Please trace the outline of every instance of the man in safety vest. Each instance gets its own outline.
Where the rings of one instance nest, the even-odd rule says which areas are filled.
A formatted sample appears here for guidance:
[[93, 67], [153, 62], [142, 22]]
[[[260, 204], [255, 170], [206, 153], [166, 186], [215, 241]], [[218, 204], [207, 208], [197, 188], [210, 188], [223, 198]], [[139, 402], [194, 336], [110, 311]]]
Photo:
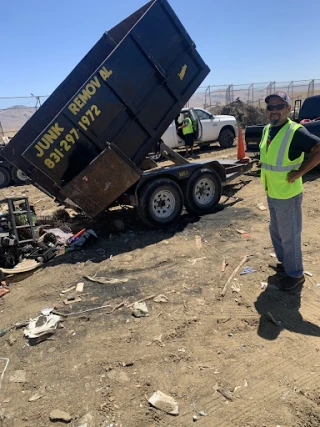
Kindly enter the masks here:
[[[292, 121], [288, 117], [291, 110], [290, 100], [287, 94], [283, 92], [277, 92], [266, 97], [267, 113], [270, 124], [264, 128], [260, 147], [261, 177], [262, 183], [267, 195], [270, 214], [270, 235], [279, 262], [268, 266], [284, 274], [281, 284], [281, 290], [288, 291], [295, 289], [304, 283], [301, 241], [302, 221], [302, 195], [303, 189], [302, 176], [320, 163], [320, 139], [306, 130], [303, 126]], [[304, 162], [304, 152], [310, 153], [309, 161]]]
[[184, 120], [182, 126], [179, 127], [179, 129], [182, 129], [183, 137], [183, 138], [185, 142], [186, 153], [186, 157], [190, 156], [189, 155], [189, 146], [191, 151], [191, 155], [193, 156], [193, 155], [194, 133], [192, 121], [190, 117], [188, 112], [184, 112]]

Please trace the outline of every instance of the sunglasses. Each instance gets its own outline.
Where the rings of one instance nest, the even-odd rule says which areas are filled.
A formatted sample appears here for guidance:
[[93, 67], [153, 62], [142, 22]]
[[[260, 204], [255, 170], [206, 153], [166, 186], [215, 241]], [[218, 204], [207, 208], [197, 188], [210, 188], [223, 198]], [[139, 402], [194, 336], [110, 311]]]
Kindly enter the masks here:
[[286, 104], [279, 104], [275, 105], [267, 105], [266, 109], [269, 111], [279, 110], [277, 111], [279, 111], [283, 109], [288, 105]]

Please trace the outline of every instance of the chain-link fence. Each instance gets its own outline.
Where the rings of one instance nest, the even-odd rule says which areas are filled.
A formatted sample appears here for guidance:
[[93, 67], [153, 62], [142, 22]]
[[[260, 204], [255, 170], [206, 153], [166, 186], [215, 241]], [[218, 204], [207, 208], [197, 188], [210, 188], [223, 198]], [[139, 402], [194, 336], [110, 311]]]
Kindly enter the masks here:
[[[267, 95], [279, 90], [287, 92], [290, 97], [293, 105], [296, 99], [304, 100], [308, 96], [320, 94], [320, 79], [282, 82], [275, 82], [253, 83], [247, 84], [211, 85], [199, 88], [187, 104], [189, 106], [201, 106], [205, 108], [224, 106], [238, 100], [256, 107], [265, 107], [264, 100]], [[0, 143], [4, 141], [7, 142], [9, 138], [13, 136], [35, 112], [47, 98], [47, 95], [37, 96], [33, 94], [29, 96], [13, 97], [0, 97]]]
[[274, 92], [279, 91], [287, 92], [291, 99], [292, 105], [294, 104], [295, 100], [303, 100], [309, 96], [320, 94], [320, 79], [314, 79], [310, 80], [307, 80], [280, 82], [273, 81], [269, 82], [242, 84], [238, 84], [222, 85], [218, 86], [212, 85], [200, 87], [190, 100], [188, 104], [190, 106], [202, 106], [205, 108], [227, 105], [237, 100], [259, 107], [264, 108], [265, 105], [264, 100], [266, 96]]

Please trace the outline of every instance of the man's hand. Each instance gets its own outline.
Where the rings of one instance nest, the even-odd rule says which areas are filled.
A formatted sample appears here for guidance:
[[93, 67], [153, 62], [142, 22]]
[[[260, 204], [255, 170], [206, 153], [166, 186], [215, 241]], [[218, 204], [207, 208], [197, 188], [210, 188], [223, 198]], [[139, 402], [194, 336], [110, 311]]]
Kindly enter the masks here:
[[289, 183], [293, 183], [302, 176], [301, 172], [298, 170], [294, 170], [290, 172], [289, 172], [287, 176], [287, 179]]

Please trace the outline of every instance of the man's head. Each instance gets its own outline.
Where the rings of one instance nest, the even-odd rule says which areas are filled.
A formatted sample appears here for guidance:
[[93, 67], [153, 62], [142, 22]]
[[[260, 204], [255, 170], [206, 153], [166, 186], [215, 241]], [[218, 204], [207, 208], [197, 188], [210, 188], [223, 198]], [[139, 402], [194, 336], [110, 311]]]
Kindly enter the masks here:
[[291, 110], [290, 99], [285, 92], [277, 92], [266, 97], [265, 101], [267, 105], [267, 113], [271, 126], [279, 126], [285, 123], [287, 120]]

